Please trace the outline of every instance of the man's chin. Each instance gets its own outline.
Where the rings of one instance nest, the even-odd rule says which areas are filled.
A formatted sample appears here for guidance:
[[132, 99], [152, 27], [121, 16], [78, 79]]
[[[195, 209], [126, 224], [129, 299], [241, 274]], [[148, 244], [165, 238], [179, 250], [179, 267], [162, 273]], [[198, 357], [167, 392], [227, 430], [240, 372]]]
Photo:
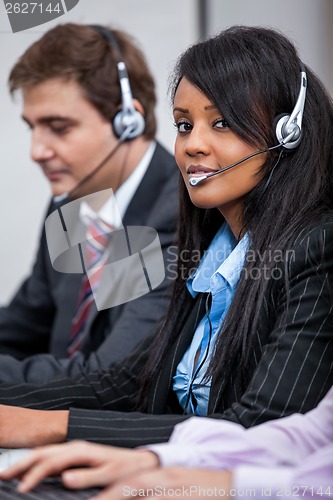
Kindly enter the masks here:
[[50, 185], [53, 197], [59, 197], [65, 194], [70, 192], [76, 186], [72, 185], [61, 184], [56, 185], [56, 183], [50, 183]]

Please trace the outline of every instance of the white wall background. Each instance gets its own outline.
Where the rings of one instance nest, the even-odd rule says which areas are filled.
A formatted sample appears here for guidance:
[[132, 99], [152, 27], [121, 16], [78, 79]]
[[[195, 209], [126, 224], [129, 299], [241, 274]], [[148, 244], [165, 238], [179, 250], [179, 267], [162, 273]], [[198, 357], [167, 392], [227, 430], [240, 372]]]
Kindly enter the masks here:
[[333, 36], [333, 0], [232, 0], [228, 1], [222, 0], [207, 0], [208, 8], [209, 30], [211, 34], [215, 33], [226, 27], [236, 24], [269, 26], [278, 29], [288, 36], [294, 42], [300, 53], [301, 58], [314, 70], [333, 95], [333, 66], [332, 62]]
[[0, 84], [1, 175], [0, 180], [0, 305], [6, 303], [23, 278], [29, 271], [33, 261], [40, 229], [50, 192], [46, 181], [37, 167], [29, 158], [29, 130], [20, 118], [21, 108], [19, 100], [14, 103], [8, 94], [7, 79], [10, 69], [24, 50], [45, 32], [58, 23], [75, 22], [108, 24], [127, 31], [136, 39], [146, 55], [149, 64], [157, 83], [158, 103], [157, 113], [159, 126], [158, 137], [165, 146], [172, 152], [175, 133], [171, 118], [167, 96], [167, 81], [169, 73], [180, 52], [197, 39], [196, 8], [196, 0], [170, 0], [163, 2], [152, 0], [80, 0], [79, 4], [71, 11], [58, 19], [26, 31], [12, 34], [5, 10], [4, 3], [0, 1], [0, 59], [1, 63]]
[[[22, 52], [43, 33], [58, 23], [73, 22], [109, 24], [130, 32], [138, 41], [145, 53], [157, 82], [159, 101], [157, 112], [159, 125], [158, 138], [172, 151], [174, 132], [167, 97], [167, 80], [170, 70], [180, 52], [197, 39], [197, 0], [170, 0], [166, 2], [155, 0], [80, 0], [79, 4], [69, 13], [54, 21], [24, 32], [12, 34], [3, 3], [0, 3], [0, 129], [1, 133], [0, 220], [0, 305], [6, 303], [22, 279], [29, 271], [32, 264], [45, 208], [48, 202], [49, 189], [38, 168], [29, 159], [29, 132], [20, 119], [20, 102], [13, 103], [7, 92], [7, 77], [10, 69]], [[304, 61], [314, 69], [333, 95], [333, 68], [331, 60], [333, 45], [333, 0], [207, 0], [209, 30], [211, 34], [233, 24], [264, 25], [278, 28], [294, 40]]]

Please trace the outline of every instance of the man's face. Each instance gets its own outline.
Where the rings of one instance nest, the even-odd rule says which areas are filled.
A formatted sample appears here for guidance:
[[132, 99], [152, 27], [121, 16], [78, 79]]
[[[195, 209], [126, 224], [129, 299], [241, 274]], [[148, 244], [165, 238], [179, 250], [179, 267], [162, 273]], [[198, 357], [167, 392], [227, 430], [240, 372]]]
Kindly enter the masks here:
[[[112, 131], [111, 125], [84, 96], [79, 85], [74, 80], [51, 79], [44, 82], [24, 89], [23, 94], [24, 107], [23, 112], [23, 118], [28, 124], [32, 131], [31, 152], [32, 159], [40, 165], [51, 186], [54, 196], [59, 195], [76, 187], [79, 181], [87, 176], [108, 154], [115, 147], [118, 142]], [[84, 187], [84, 194], [115, 186], [120, 175], [121, 163], [120, 159], [123, 152], [121, 147], [119, 152], [113, 157], [109, 165], [104, 165], [101, 170], [88, 181]]]

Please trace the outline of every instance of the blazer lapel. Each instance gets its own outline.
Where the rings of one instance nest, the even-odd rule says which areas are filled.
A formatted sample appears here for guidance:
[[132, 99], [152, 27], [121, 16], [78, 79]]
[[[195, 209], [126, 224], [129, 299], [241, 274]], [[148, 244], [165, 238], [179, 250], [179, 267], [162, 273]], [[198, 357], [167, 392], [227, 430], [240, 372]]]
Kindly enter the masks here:
[[[155, 151], [147, 170], [135, 194], [132, 199], [124, 216], [123, 221], [123, 225], [134, 225], [139, 224], [144, 226], [143, 222], [148, 218], [155, 203], [164, 187], [165, 183], [169, 181], [170, 177], [174, 175], [174, 170], [177, 169], [174, 160], [169, 153], [161, 147], [157, 142]], [[160, 211], [163, 207], [159, 207]]]

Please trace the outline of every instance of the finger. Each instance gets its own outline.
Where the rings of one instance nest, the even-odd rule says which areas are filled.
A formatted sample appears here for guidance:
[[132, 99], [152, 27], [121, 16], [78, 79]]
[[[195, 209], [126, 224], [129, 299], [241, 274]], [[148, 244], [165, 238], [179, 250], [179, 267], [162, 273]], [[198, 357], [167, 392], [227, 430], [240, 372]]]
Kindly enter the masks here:
[[74, 470], [66, 471], [62, 473], [62, 479], [65, 486], [72, 489], [82, 489], [90, 487], [96, 487], [109, 485], [112, 479], [111, 475], [112, 471], [112, 467], [109, 465], [105, 465], [103, 466], [97, 467], [90, 469], [78, 469]]
[[47, 457], [48, 455], [52, 455], [56, 452], [58, 445], [56, 446], [52, 445], [52, 446], [39, 447], [31, 450], [26, 456], [17, 462], [0, 473], [0, 478], [7, 480], [17, 477], [21, 476], [24, 472], [32, 467], [36, 463], [42, 459]]
[[[122, 455], [116, 453], [110, 454], [106, 457], [104, 457], [104, 463], [102, 462], [96, 463], [95, 466], [90, 469], [85, 469], [84, 472], [76, 470], [67, 471], [63, 473], [62, 477], [65, 485], [70, 488], [80, 488], [80, 489], [93, 486], [107, 486], [122, 477], [131, 474], [137, 474], [142, 467], [142, 463], [137, 460], [137, 456], [128, 454], [130, 453], [126, 449], [126, 458]], [[155, 461], [148, 461], [152, 457], [148, 456], [147, 464], [151, 463], [155, 463]]]
[[57, 472], [61, 472], [51, 463], [42, 462], [33, 465], [21, 478], [21, 480], [17, 488], [18, 491], [22, 493], [27, 493], [37, 486], [37, 484], [47, 477], [56, 475]]
[[0, 479], [8, 480], [19, 477], [35, 463], [38, 458], [35, 451], [31, 451], [28, 455], [21, 460], [4, 470], [0, 472]]
[[37, 454], [37, 458], [23, 471], [22, 479], [18, 487], [18, 491], [25, 493], [29, 492], [32, 489], [42, 480], [49, 476], [57, 475], [67, 468], [75, 466], [85, 465], [90, 465], [93, 461], [92, 457], [86, 453], [86, 446], [84, 442], [67, 447], [65, 455], [64, 452], [63, 447], [50, 447], [47, 453], [43, 450]]
[[59, 454], [62, 456], [71, 457], [75, 461], [75, 453], [77, 449], [77, 456], [84, 456], [81, 449], [82, 445], [80, 441], [79, 441], [58, 445], [38, 447], [32, 450], [26, 457], [0, 473], [0, 478], [7, 480], [19, 477], [36, 463], [42, 460], [47, 460], [48, 457], [53, 457]]

